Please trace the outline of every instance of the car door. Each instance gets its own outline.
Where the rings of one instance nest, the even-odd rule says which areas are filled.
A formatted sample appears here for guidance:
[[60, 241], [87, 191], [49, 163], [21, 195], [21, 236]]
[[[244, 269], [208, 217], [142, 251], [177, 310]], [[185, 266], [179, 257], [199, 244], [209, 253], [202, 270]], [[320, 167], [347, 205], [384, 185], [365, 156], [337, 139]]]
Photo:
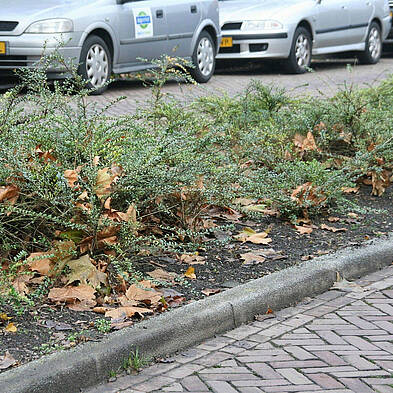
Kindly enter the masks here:
[[166, 0], [165, 2], [167, 10], [168, 36], [169, 40], [169, 52], [175, 56], [184, 57], [190, 56], [192, 53], [192, 47], [191, 49], [193, 35], [199, 24], [202, 18], [201, 5], [199, 0]]
[[349, 7], [352, 0], [318, 0], [317, 9], [317, 17], [315, 29], [315, 48], [321, 48], [345, 45], [349, 44], [348, 32], [350, 25]]
[[374, 13], [375, 5], [374, 0], [352, 0], [349, 7], [350, 15], [350, 22], [351, 28], [349, 32], [351, 43], [358, 43], [363, 41], [365, 37], [368, 30], [369, 23]]
[[166, 6], [159, 0], [132, 0], [118, 5], [120, 49], [119, 54], [119, 64], [124, 65], [134, 65], [142, 62], [138, 58], [150, 60], [159, 57], [168, 51], [168, 32], [166, 16]]

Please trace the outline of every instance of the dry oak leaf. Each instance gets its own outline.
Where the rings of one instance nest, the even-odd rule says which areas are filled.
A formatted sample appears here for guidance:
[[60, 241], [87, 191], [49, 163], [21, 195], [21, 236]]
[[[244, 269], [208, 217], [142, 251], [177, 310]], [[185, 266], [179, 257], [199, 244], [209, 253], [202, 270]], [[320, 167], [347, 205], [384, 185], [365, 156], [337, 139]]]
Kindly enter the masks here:
[[206, 262], [206, 261], [205, 257], [199, 255], [197, 251], [196, 253], [192, 254], [184, 254], [180, 256], [180, 261], [191, 265], [201, 264], [205, 264]]
[[12, 205], [14, 205], [16, 202], [19, 196], [19, 191], [20, 193], [19, 187], [18, 187], [14, 185], [6, 185], [8, 186], [4, 186], [0, 187], [0, 202], [2, 202], [6, 201]]
[[149, 305], [154, 305], [158, 304], [161, 299], [162, 295], [151, 287], [151, 281], [142, 281], [137, 284], [133, 284], [127, 289], [126, 293], [126, 297], [130, 300], [132, 300], [145, 303]]
[[372, 191], [372, 195], [378, 196], [382, 196], [386, 189], [388, 187], [391, 185], [392, 177], [392, 172], [387, 170], [383, 170], [382, 172], [371, 171], [371, 175]]
[[294, 136], [293, 142], [296, 148], [302, 152], [307, 151], [319, 150], [316, 144], [313, 134], [309, 131], [306, 136], [304, 136], [298, 133]]
[[48, 275], [53, 266], [53, 263], [50, 257], [52, 254], [49, 252], [37, 252], [29, 255], [27, 259], [27, 263], [29, 266], [30, 270], [35, 271], [43, 275]]
[[337, 232], [345, 232], [349, 229], [343, 227], [341, 228], [332, 227], [325, 224], [323, 224], [319, 227], [323, 230], [325, 230], [336, 233]]
[[174, 283], [177, 276], [177, 274], [173, 272], [168, 272], [163, 269], [159, 268], [151, 272], [147, 273], [149, 276], [157, 280], [166, 281]]
[[4, 356], [0, 356], [0, 370], [3, 370], [8, 368], [17, 364], [17, 362], [9, 352], [7, 351]]
[[249, 253], [241, 254], [240, 253], [241, 259], [245, 260], [244, 261], [243, 264], [246, 265], [263, 263], [266, 259], [266, 258], [262, 256], [252, 252], [247, 252]]
[[279, 216], [279, 211], [272, 209], [267, 208], [265, 205], [262, 204], [258, 205], [250, 205], [246, 206], [246, 210], [262, 213], [266, 215], [273, 216]]
[[239, 234], [234, 236], [235, 239], [244, 243], [245, 242], [250, 242], [254, 244], [264, 244], [264, 245], [268, 244], [272, 242], [272, 238], [268, 238], [268, 233], [266, 232], [262, 232], [258, 233], [251, 228], [247, 227], [245, 227]]
[[196, 279], [196, 276], [194, 267], [190, 266], [186, 271], [184, 274], [184, 276], [190, 279]]
[[31, 275], [19, 275], [12, 283], [12, 285], [17, 292], [21, 295], [26, 295], [29, 293], [29, 289], [26, 284], [29, 283], [29, 282], [32, 277]]
[[307, 182], [294, 189], [291, 195], [291, 199], [296, 202], [299, 206], [303, 206], [305, 202], [314, 206], [318, 206], [319, 205], [326, 200], [326, 196], [321, 193], [319, 193], [323, 195], [318, 195], [317, 188], [311, 182]]
[[328, 221], [331, 222], [338, 222], [342, 220], [338, 217], [330, 216], [332, 217], [328, 217]]
[[72, 303], [77, 300], [82, 301], [89, 301], [95, 299], [95, 289], [88, 285], [82, 284], [81, 285], [61, 288], [52, 288], [48, 295], [49, 300], [53, 302], [63, 302]]
[[359, 191], [359, 187], [342, 187], [341, 189], [343, 193], [347, 194], [354, 193], [358, 193]]
[[135, 315], [135, 314], [139, 314], [141, 316], [146, 313], [153, 313], [153, 311], [149, 309], [141, 307], [135, 307], [131, 306], [129, 307], [118, 307], [120, 308], [110, 310], [105, 313], [105, 317], [109, 317], [113, 320], [123, 320], [127, 318], [129, 318]]
[[67, 262], [67, 266], [72, 270], [67, 276], [68, 281], [66, 285], [79, 281], [82, 284], [89, 284], [95, 288], [96, 288], [102, 284], [106, 285], [108, 281], [106, 274], [98, 270], [92, 263], [90, 259], [89, 255], [84, 255], [78, 259]]

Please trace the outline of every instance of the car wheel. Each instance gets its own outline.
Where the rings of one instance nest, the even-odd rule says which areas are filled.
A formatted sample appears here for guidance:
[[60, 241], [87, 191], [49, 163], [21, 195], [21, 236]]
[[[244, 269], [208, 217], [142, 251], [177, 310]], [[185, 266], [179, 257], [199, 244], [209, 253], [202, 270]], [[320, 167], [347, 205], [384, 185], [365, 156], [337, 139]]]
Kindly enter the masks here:
[[215, 69], [216, 63], [215, 55], [216, 55], [215, 45], [211, 36], [207, 31], [202, 31], [197, 40], [192, 57], [192, 62], [194, 66], [190, 71], [190, 73], [194, 80], [199, 83], [205, 83], [209, 81], [213, 74]]
[[290, 54], [286, 62], [286, 68], [289, 73], [298, 74], [305, 73], [310, 66], [311, 62], [312, 52], [312, 40], [310, 32], [306, 29], [302, 27], [298, 27], [295, 31], [290, 53]]
[[84, 43], [82, 48], [78, 73], [83, 77], [86, 82], [86, 88], [93, 89], [92, 94], [100, 94], [105, 91], [112, 72], [112, 61], [110, 52], [108, 46], [102, 38], [93, 35], [88, 37]]
[[369, 29], [366, 41], [366, 47], [364, 52], [359, 56], [359, 60], [364, 64], [373, 64], [377, 63], [380, 59], [382, 52], [382, 43], [381, 30], [379, 26], [376, 22], [372, 22]]

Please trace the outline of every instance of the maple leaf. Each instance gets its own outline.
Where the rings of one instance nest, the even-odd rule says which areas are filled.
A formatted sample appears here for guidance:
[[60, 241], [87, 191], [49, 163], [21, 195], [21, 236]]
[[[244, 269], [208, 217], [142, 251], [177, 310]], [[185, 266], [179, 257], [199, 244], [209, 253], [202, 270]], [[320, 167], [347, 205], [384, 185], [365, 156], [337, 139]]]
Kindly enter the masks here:
[[18, 332], [16, 331], [18, 330], [14, 323], [10, 323], [6, 326], [5, 331], [5, 332], [12, 333]]
[[268, 244], [272, 242], [272, 238], [268, 238], [268, 232], [262, 232], [258, 233], [251, 228], [247, 227], [245, 227], [239, 234], [234, 236], [235, 239], [244, 243], [245, 242], [250, 242], [256, 244], [264, 244], [264, 245]]
[[0, 369], [3, 370], [8, 368], [17, 364], [17, 362], [9, 352], [7, 351], [4, 356], [0, 356]]
[[302, 226], [294, 225], [294, 228], [301, 234], [311, 234], [313, 231], [313, 229], [311, 225], [304, 225]]
[[190, 279], [196, 279], [195, 269], [191, 266], [185, 271], [184, 276]]
[[96, 268], [92, 263], [90, 259], [89, 255], [84, 255], [78, 259], [67, 262], [67, 266], [72, 270], [67, 276], [68, 281], [66, 285], [79, 281], [82, 284], [90, 284], [94, 288], [96, 288], [102, 284], [107, 285], [107, 275]]

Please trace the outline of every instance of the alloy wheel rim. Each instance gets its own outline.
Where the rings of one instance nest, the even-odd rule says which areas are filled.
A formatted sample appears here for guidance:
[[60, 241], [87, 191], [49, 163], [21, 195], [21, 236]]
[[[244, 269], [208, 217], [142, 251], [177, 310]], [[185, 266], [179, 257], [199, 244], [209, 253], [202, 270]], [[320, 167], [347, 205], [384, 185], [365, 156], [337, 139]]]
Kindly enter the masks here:
[[86, 69], [88, 80], [94, 88], [98, 88], [102, 87], [107, 81], [109, 76], [109, 62], [107, 54], [105, 50], [102, 46], [98, 44], [92, 45], [87, 54], [86, 61]]
[[298, 65], [299, 66], [303, 68], [309, 66], [311, 55], [311, 46], [308, 37], [303, 34], [300, 34], [297, 39], [296, 42], [295, 47], [295, 51], [296, 61]]
[[379, 30], [375, 27], [373, 27], [370, 32], [369, 37], [368, 44], [369, 42], [369, 51], [370, 55], [374, 60], [379, 58], [382, 48], [382, 44], [380, 35]]
[[213, 46], [211, 42], [208, 38], [204, 37], [200, 40], [198, 45], [197, 52], [197, 57], [198, 67], [203, 76], [209, 76], [213, 70], [214, 62], [214, 51]]

